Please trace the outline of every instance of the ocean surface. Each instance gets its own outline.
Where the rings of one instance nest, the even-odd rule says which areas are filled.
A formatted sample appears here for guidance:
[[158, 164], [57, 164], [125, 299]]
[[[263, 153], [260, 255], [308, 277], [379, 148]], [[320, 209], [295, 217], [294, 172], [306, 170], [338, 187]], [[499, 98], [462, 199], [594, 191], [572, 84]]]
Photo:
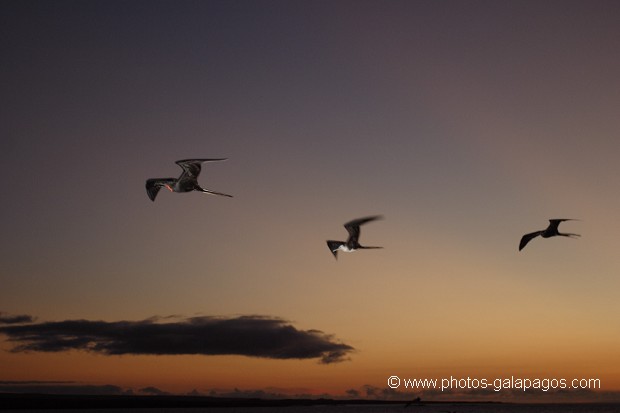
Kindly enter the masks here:
[[406, 408], [402, 405], [368, 405], [310, 406], [264, 407], [248, 407], [238, 408], [234, 407], [216, 408], [147, 408], [127, 409], [123, 408], [113, 409], [90, 409], [86, 410], [64, 409], [0, 410], [0, 412], [23, 413], [74, 413], [81, 411], [97, 413], [225, 413], [264, 413], [268, 412], [281, 413], [392, 413], [396, 412], [433, 413], [620, 413], [620, 404], [451, 404], [411, 406]]

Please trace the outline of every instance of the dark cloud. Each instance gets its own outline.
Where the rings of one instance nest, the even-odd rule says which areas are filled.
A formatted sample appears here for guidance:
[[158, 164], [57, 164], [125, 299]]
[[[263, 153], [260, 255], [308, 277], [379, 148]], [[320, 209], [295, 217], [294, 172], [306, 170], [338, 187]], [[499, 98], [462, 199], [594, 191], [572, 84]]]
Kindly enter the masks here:
[[12, 316], [5, 313], [0, 312], [0, 324], [16, 324], [31, 323], [35, 320], [32, 316], [28, 315], [16, 315]]
[[603, 391], [587, 389], [550, 389], [546, 391], [538, 389], [529, 389], [525, 392], [521, 389], [504, 389], [497, 391], [490, 389], [448, 389], [444, 390], [436, 389], [417, 389], [413, 391], [409, 389], [392, 389], [388, 387], [379, 387], [371, 385], [364, 385], [359, 389], [348, 389], [345, 394], [353, 396], [358, 392], [363, 398], [381, 400], [411, 400], [415, 397], [420, 397], [423, 401], [427, 400], [449, 402], [453, 401], [476, 402], [491, 402], [544, 403], [571, 402], [585, 402], [616, 403], [620, 400], [620, 391]]
[[317, 330], [298, 330], [283, 319], [259, 316], [243, 316], [232, 318], [201, 316], [165, 322], [155, 317], [140, 321], [120, 321], [114, 322], [79, 320], [71, 320], [23, 325], [0, 326], [0, 332], [8, 337], [9, 342], [14, 343], [13, 352], [57, 352], [78, 349], [110, 355], [134, 354], [139, 355], [241, 355], [277, 359], [304, 359], [319, 358], [321, 363], [327, 364], [346, 360], [349, 353], [354, 351], [353, 347], [336, 341], [333, 337]]
[[21, 381], [17, 380], [0, 380], [0, 386], [5, 385], [47, 385], [51, 384], [55, 385], [60, 384], [73, 384], [77, 382], [73, 381], [52, 381], [30, 380], [25, 380]]
[[345, 394], [350, 397], [355, 398], [359, 398], [360, 396], [360, 391], [359, 391], [355, 389], [350, 389], [346, 390]]
[[0, 393], [16, 393], [51, 394], [71, 395], [74, 394], [99, 395], [121, 395], [127, 392], [120, 387], [115, 385], [92, 385], [84, 384], [68, 381], [0, 381]]
[[241, 390], [237, 388], [233, 388], [235, 389], [227, 391], [223, 390], [216, 390], [214, 389], [209, 392], [209, 396], [213, 397], [230, 398], [247, 398], [270, 399], [278, 399], [288, 397], [284, 394], [275, 392], [270, 392], [263, 389], [253, 390]]
[[149, 386], [138, 390], [139, 393], [151, 395], [169, 395], [170, 393], [164, 391], [152, 386]]
[[333, 398], [337, 399], [339, 396], [326, 393], [318, 394], [309, 393], [299, 389], [301, 391], [295, 392], [291, 392], [291, 389], [280, 389], [267, 387], [263, 389], [248, 389], [246, 390], [235, 388], [231, 390], [213, 389], [207, 393], [209, 397], [232, 398], [272, 399], [302, 399]]
[[360, 390], [352, 389], [347, 390], [347, 394], [354, 394], [356, 391], [359, 395], [368, 399], [387, 400], [408, 400], [414, 398], [414, 392], [407, 390], [398, 390], [387, 387], [380, 387], [369, 385], [363, 385]]

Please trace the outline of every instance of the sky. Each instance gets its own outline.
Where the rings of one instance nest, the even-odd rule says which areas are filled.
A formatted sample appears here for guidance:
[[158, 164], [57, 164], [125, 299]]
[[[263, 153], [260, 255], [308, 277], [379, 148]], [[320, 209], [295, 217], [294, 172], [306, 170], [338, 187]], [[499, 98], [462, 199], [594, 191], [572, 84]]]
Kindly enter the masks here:
[[[1, 0], [0, 5], [0, 169], [5, 179], [0, 206], [0, 391], [40, 391], [292, 395], [401, 398], [421, 393], [426, 399], [585, 400], [620, 399], [619, 258], [620, 162], [620, 3], [613, 1], [212, 1], [66, 1]], [[390, 378], [597, 378], [602, 385], [595, 391], [413, 391], [387, 387]], [[205, 165], [198, 181], [205, 188], [234, 195], [230, 198], [197, 193], [177, 194], [162, 190], [152, 203], [144, 190], [146, 179], [181, 175], [175, 161], [190, 158], [229, 158]], [[332, 256], [324, 240], [345, 240], [344, 222], [373, 214], [384, 218], [362, 226], [360, 242], [385, 248]], [[561, 224], [560, 230], [581, 234], [581, 238], [537, 238], [518, 252], [521, 235], [545, 228], [550, 218], [577, 218]]]

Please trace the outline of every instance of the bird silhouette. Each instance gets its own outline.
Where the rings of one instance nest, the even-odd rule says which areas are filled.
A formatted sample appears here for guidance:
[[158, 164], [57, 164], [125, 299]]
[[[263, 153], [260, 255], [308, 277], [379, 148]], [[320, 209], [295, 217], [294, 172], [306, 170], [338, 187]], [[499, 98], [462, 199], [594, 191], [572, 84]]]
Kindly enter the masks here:
[[542, 236], [544, 238], [549, 238], [555, 236], [562, 236], [574, 238], [580, 236], [580, 234], [568, 233], [563, 233], [559, 232], [558, 227], [560, 223], [565, 221], [576, 220], [574, 219], [549, 219], [550, 224], [546, 229], [526, 234], [521, 238], [519, 246], [519, 251], [521, 251], [530, 241], [538, 236]]
[[371, 216], [369, 217], [361, 218], [353, 220], [344, 224], [345, 229], [349, 232], [349, 236], [346, 242], [342, 241], [326, 240], [327, 244], [330, 250], [336, 259], [338, 251], [348, 252], [352, 252], [358, 249], [379, 249], [384, 247], [368, 246], [363, 246], [359, 244], [360, 226], [368, 222], [383, 218], [380, 216]]
[[232, 195], [226, 194], [205, 189], [198, 184], [197, 178], [201, 171], [201, 163], [208, 162], [223, 161], [228, 158], [219, 158], [215, 159], [189, 159], [176, 161], [176, 164], [182, 168], [183, 172], [179, 178], [154, 178], [146, 180], [146, 190], [150, 199], [154, 201], [159, 191], [162, 187], [167, 189], [172, 192], [182, 193], [185, 192], [198, 191], [211, 194], [223, 196], [232, 197]]

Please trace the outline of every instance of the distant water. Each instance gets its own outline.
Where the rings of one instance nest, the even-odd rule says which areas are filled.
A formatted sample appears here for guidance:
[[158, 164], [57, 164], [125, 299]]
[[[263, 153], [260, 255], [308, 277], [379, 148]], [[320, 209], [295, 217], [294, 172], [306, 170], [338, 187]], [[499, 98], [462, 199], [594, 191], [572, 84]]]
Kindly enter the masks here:
[[[305, 406], [236, 408], [232, 407], [222, 408], [151, 408], [129, 409], [100, 409], [84, 410], [85, 412], [100, 413], [265, 413], [269, 412], [280, 413], [392, 413], [398, 412], [403, 413], [411, 412], [416, 413], [440, 413], [444, 412], [467, 413], [616, 413], [620, 412], [620, 404], [449, 404], [413, 406], [404, 409], [404, 405], [352, 405], [330, 406]], [[74, 409], [0, 410], [3, 413], [77, 413]]]

